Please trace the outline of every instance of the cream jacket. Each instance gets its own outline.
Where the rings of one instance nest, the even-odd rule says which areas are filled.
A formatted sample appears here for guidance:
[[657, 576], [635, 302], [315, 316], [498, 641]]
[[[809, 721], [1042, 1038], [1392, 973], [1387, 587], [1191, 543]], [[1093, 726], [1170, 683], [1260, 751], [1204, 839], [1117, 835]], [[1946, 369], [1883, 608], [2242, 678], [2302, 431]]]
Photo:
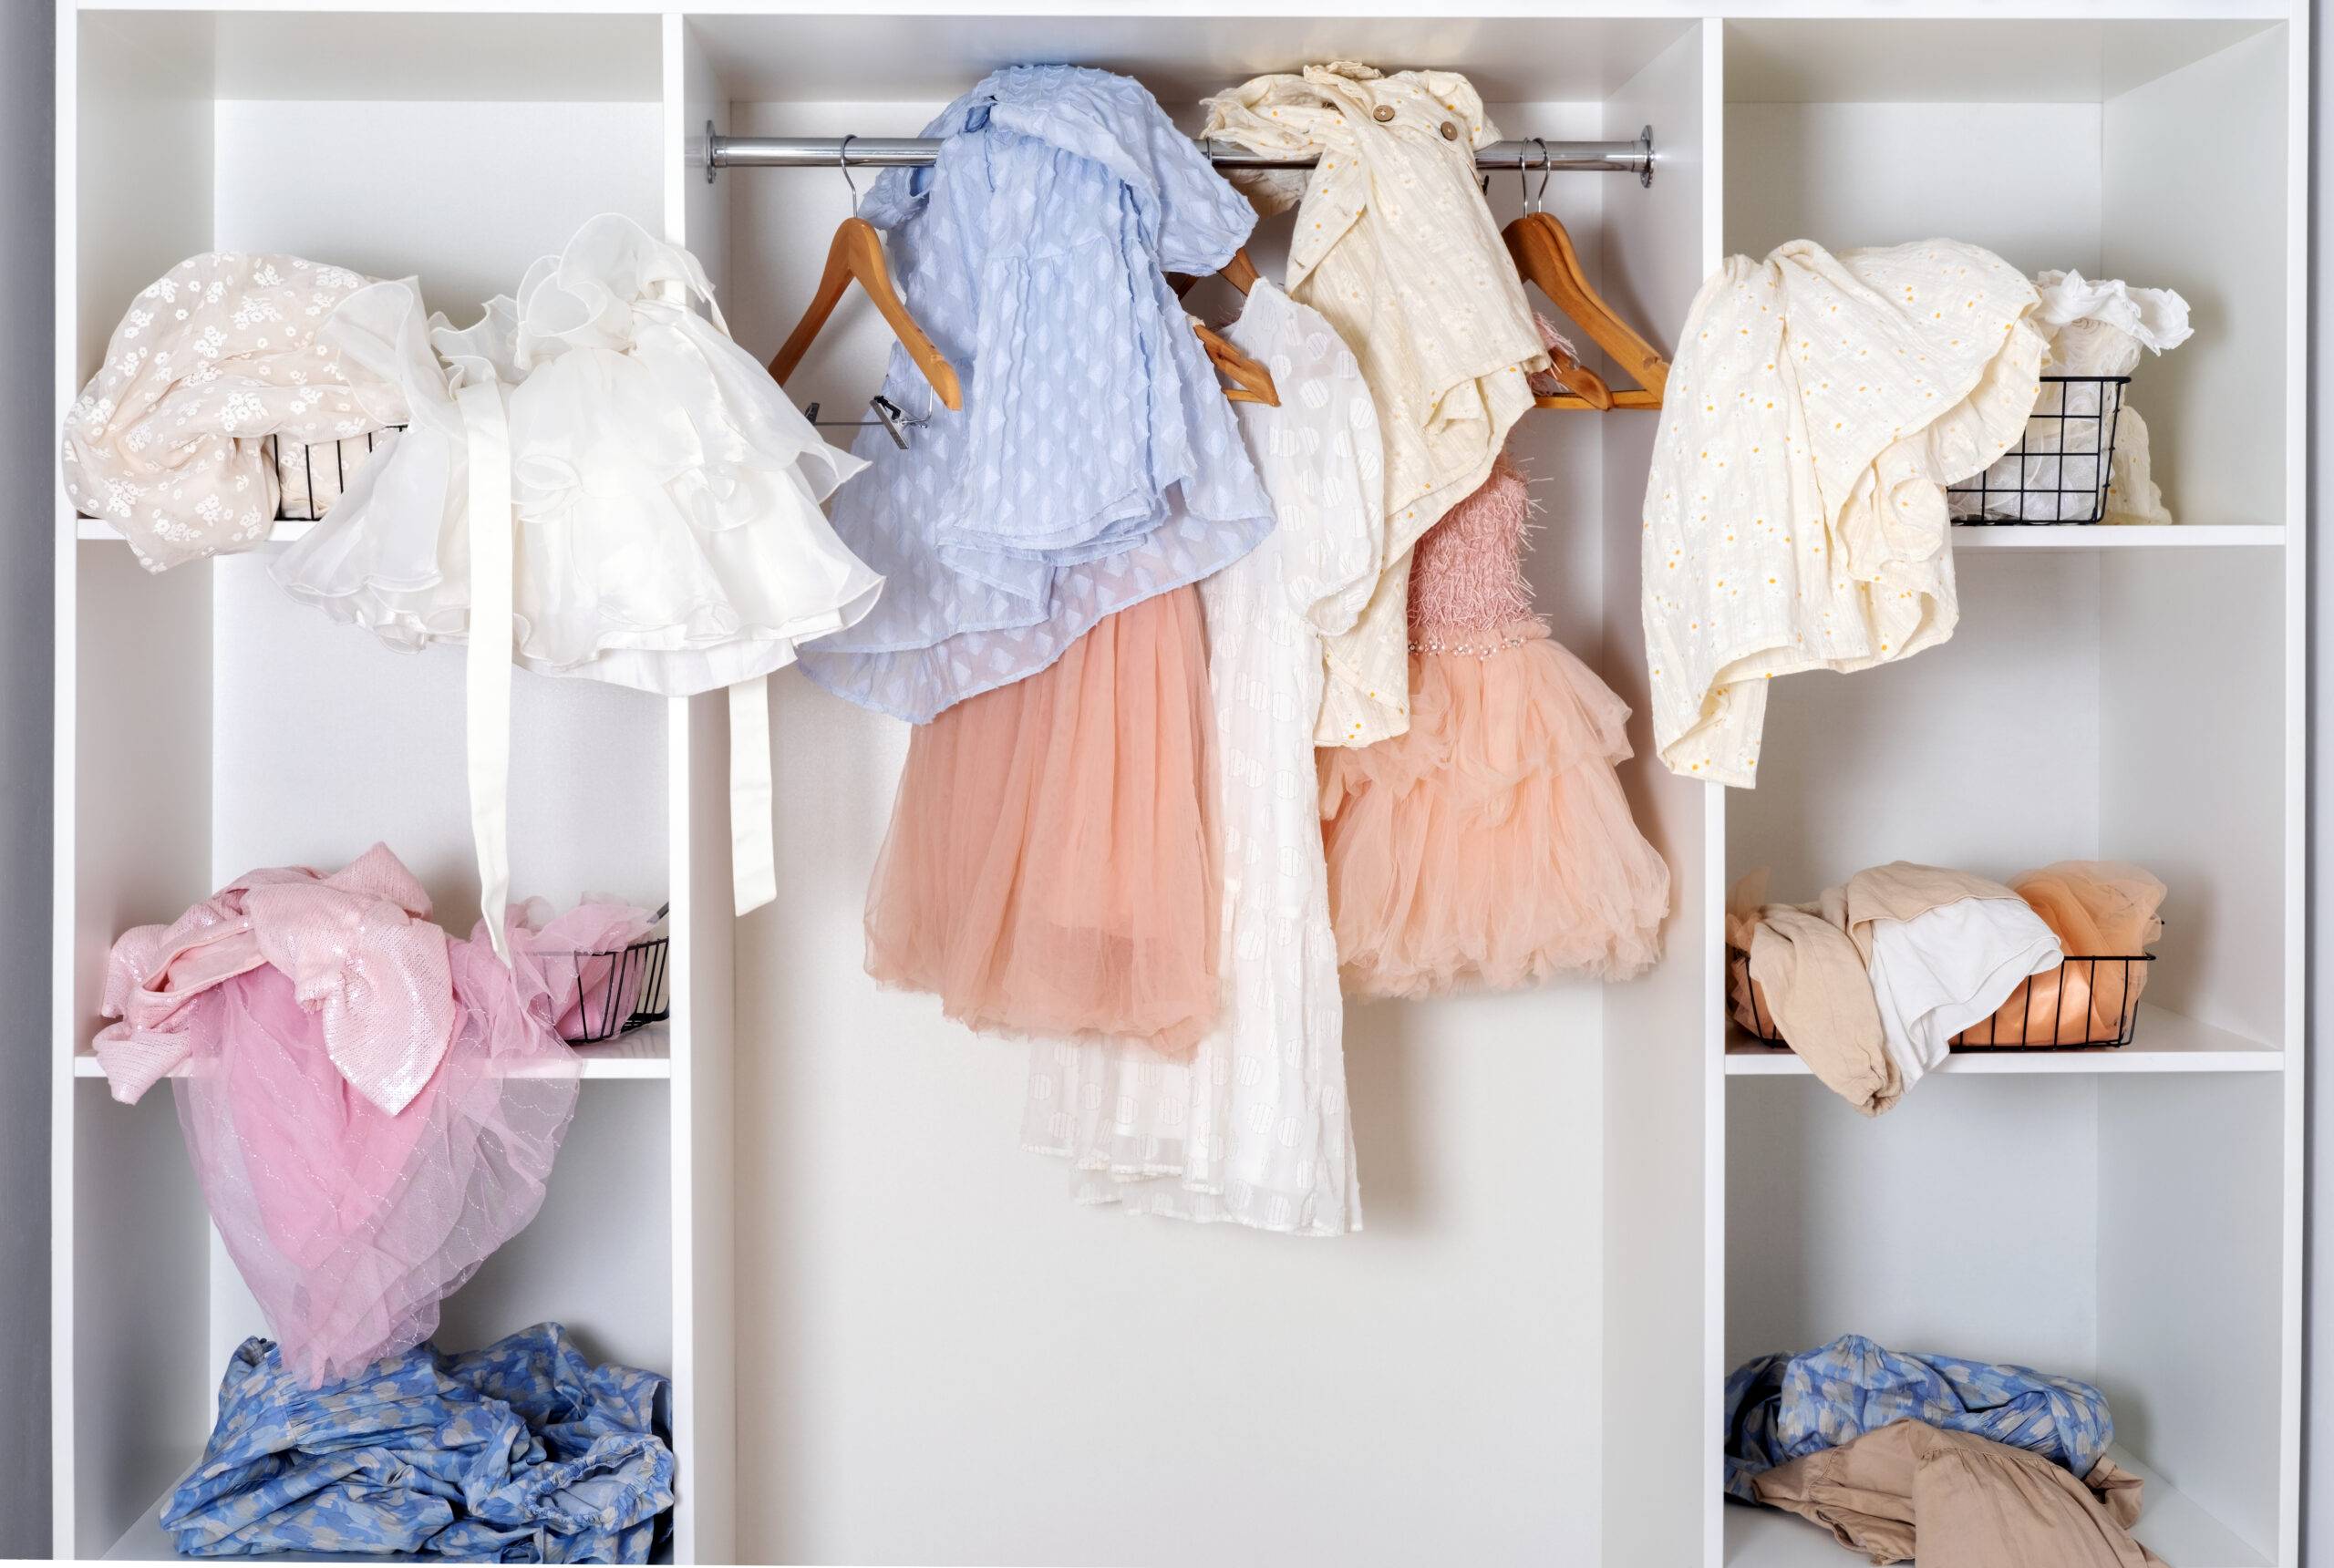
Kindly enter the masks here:
[[1375, 401], [1385, 449], [1387, 519], [1379, 583], [1356, 626], [1327, 642], [1325, 695], [1315, 735], [1319, 744], [1358, 747], [1408, 729], [1407, 593], [1412, 545], [1424, 531], [1486, 480], [1509, 429], [1533, 399], [1525, 377], [1549, 364], [1515, 271], [1476, 180], [1474, 150], [1499, 136], [1465, 77], [1435, 70], [1383, 76], [1368, 67], [1343, 62], [1255, 78], [1208, 101], [1204, 135], [1260, 151], [1318, 154], [1310, 180], [1275, 172], [1234, 178], [1268, 214], [1298, 203], [1285, 284], [1289, 296], [1319, 311], [1355, 353]]

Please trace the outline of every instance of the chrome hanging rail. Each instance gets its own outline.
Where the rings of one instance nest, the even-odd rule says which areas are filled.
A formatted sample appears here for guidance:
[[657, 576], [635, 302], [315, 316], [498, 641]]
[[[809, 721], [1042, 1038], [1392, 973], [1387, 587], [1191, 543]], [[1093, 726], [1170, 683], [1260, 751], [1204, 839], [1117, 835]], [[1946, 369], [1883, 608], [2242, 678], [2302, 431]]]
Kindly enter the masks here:
[[[941, 143], [938, 139], [858, 137], [842, 138], [734, 137], [717, 135], [707, 125], [703, 156], [708, 180], [724, 168], [775, 168], [897, 167], [931, 164]], [[1483, 171], [1539, 170], [1637, 174], [1643, 185], [1651, 185], [1656, 160], [1651, 127], [1647, 127], [1633, 140], [1575, 140], [1508, 139], [1489, 144], [1477, 150], [1476, 166]], [[1316, 158], [1275, 158], [1219, 141], [1203, 140], [1201, 146], [1218, 169], [1255, 170], [1313, 167]]]

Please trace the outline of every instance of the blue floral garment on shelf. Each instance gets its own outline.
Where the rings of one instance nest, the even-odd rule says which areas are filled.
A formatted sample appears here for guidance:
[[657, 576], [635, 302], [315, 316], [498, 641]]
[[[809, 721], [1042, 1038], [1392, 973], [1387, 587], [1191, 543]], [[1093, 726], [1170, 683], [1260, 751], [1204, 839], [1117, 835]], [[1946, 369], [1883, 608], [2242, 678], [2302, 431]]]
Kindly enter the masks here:
[[489, 1562], [646, 1563], [674, 1501], [675, 1457], [659, 1433], [669, 1429], [665, 1377], [585, 1360], [559, 1324], [546, 1322], [469, 1354], [448, 1356], [428, 1345], [380, 1360], [357, 1376], [315, 1389], [283, 1366], [274, 1343], [253, 1336], [237, 1349], [221, 1386], [218, 1422], [201, 1460], [166, 1503], [160, 1522], [181, 1554], [216, 1556], [272, 1553], [424, 1553]]
[[1756, 1357], [1731, 1373], [1727, 1385], [1726, 1491], [1756, 1503], [1751, 1477], [1798, 1458], [1846, 1444], [1865, 1433], [1907, 1418], [2036, 1452], [2081, 1477], [2090, 1473], [2112, 1439], [2112, 1427], [2104, 1396], [2091, 1385], [2018, 1367], [1893, 1352], [1860, 1336], [1844, 1336], [1818, 1349], [1796, 1355]]
[[925, 129], [945, 141], [932, 168], [888, 170], [871, 188], [861, 214], [883, 231], [904, 303], [960, 375], [965, 408], [949, 412], [903, 349], [893, 351], [883, 391], [915, 425], [903, 451], [881, 429], [863, 430], [855, 450], [873, 466], [837, 493], [831, 521], [850, 549], [886, 579], [883, 595], [863, 621], [804, 646], [800, 665], [817, 683], [859, 704], [922, 723], [954, 703], [1042, 670], [1104, 615], [1211, 574], [1247, 552], [1271, 528], [1272, 511], [1204, 350], [1162, 273], [1216, 271], [1248, 236], [1255, 213], [1136, 81], [1071, 67], [1023, 67], [995, 72]]

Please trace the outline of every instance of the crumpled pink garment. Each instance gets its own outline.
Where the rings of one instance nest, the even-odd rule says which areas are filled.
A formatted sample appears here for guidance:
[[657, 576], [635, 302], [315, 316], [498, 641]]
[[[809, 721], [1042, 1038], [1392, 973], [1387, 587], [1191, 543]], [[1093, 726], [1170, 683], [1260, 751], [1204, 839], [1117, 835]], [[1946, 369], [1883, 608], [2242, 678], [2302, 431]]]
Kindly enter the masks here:
[[[576, 1099], [578, 1063], [553, 1026], [576, 1002], [570, 932], [623, 929], [644, 916], [624, 906], [587, 905], [539, 931], [515, 908], [505, 918], [514, 964], [496, 958], [484, 921], [461, 941], [423, 920], [288, 895], [372, 892], [410, 917], [429, 905], [396, 858], [378, 847], [335, 878], [296, 870], [253, 872], [166, 930], [143, 927], [116, 944], [107, 1009], [137, 1008], [146, 1022], [100, 1050], [119, 1097], [131, 1100], [176, 1060], [173, 1088], [188, 1151], [222, 1239], [282, 1345], [284, 1362], [316, 1385], [418, 1344], [437, 1330], [439, 1303], [536, 1214]], [[446, 1019], [433, 1068], [417, 1091], [394, 1113], [359, 1088], [332, 1054], [330, 1034], [359, 1013], [380, 1037], [397, 1037], [398, 1019], [385, 971], [414, 1006], [417, 1036]], [[326, 984], [319, 950], [338, 937], [349, 940], [337, 985]], [[436, 989], [427, 985], [426, 941], [435, 943]], [[298, 963], [305, 980], [267, 955], [274, 951]]]
[[646, 965], [637, 955], [626, 965], [623, 950], [646, 937], [656, 923], [656, 915], [611, 899], [594, 899], [555, 914], [546, 901], [535, 897], [512, 909], [513, 962], [536, 965], [545, 991], [568, 999], [553, 1022], [561, 1037], [572, 1041], [607, 1032], [632, 1014], [646, 975]]
[[432, 907], [427, 893], [387, 846], [377, 843], [347, 868], [328, 876], [303, 867], [253, 871], [169, 925], [135, 928], [118, 940], [108, 964], [101, 1011], [122, 1020], [98, 1036], [95, 1049], [117, 1099], [130, 1104], [188, 1056], [186, 1001], [224, 980], [269, 964], [291, 980], [299, 1004], [318, 1010], [326, 1055], [348, 1082], [383, 1111], [395, 1115], [415, 1097], [442, 1058], [455, 1020], [444, 932], [427, 920]]

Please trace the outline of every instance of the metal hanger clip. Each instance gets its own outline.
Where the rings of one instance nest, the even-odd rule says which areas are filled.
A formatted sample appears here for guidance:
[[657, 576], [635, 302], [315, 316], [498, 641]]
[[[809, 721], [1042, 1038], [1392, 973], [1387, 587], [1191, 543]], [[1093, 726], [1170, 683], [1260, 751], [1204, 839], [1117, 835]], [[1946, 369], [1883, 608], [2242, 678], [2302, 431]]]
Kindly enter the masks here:
[[880, 393], [870, 398], [869, 408], [877, 417], [873, 419], [822, 420], [819, 418], [820, 404], [814, 401], [807, 406], [804, 416], [815, 428], [852, 428], [878, 426], [883, 428], [899, 449], [907, 450], [909, 444], [904, 432], [909, 429], [919, 428], [929, 423], [928, 418], [911, 418], [892, 400]]

